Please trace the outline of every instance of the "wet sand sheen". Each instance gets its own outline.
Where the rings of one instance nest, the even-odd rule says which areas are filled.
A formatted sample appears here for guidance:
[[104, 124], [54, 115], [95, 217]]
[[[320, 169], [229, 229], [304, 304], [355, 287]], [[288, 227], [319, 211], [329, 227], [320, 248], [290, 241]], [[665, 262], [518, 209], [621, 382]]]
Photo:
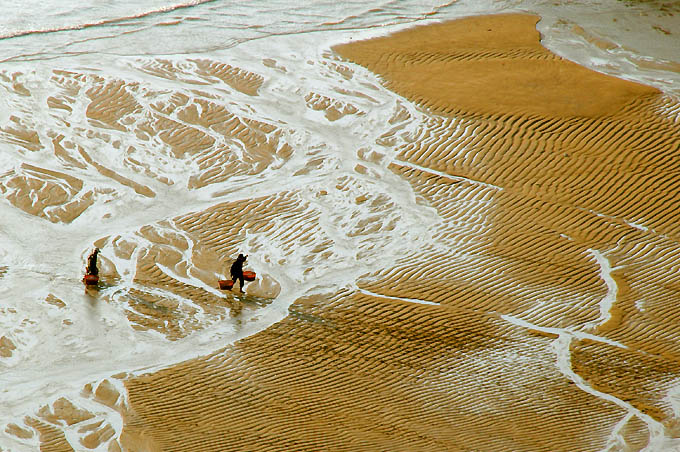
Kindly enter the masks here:
[[[675, 416], [665, 396], [676, 380], [680, 356], [675, 270], [680, 262], [676, 245], [680, 227], [673, 221], [680, 206], [677, 192], [678, 104], [655, 89], [595, 73], [555, 56], [540, 46], [535, 15], [482, 16], [408, 30], [390, 36], [336, 47], [338, 54], [381, 75], [388, 87], [431, 111], [430, 119], [393, 149], [396, 159], [389, 165], [439, 214], [431, 245], [390, 268], [377, 268], [359, 281], [359, 289], [296, 300], [285, 320], [224, 350], [150, 374], [125, 380], [129, 398], [116, 406], [125, 420], [120, 442], [125, 450], [349, 450], [597, 450], [623, 442], [634, 451], [674, 435]], [[264, 228], [275, 216], [287, 217], [289, 230], [276, 233], [293, 245], [313, 233], [317, 218], [295, 214], [296, 194], [283, 193], [278, 196], [216, 208], [175, 219], [174, 226], [202, 241], [206, 253], [232, 253], [235, 243], [224, 223], [230, 212], [253, 208]], [[143, 264], [138, 277], [161, 277]], [[403, 112], [395, 112], [394, 122], [405, 120]], [[60, 441], [44, 430], [52, 445]], [[390, 135], [378, 140], [389, 147]]]

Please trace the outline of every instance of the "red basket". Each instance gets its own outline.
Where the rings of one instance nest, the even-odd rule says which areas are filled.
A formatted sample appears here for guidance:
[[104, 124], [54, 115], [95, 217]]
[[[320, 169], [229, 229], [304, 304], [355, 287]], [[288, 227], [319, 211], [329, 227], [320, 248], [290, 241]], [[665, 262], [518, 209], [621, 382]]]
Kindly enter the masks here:
[[95, 275], [88, 274], [83, 277], [83, 281], [85, 285], [94, 285], [98, 284], [99, 276]]
[[244, 271], [243, 274], [244, 280], [247, 281], [254, 281], [256, 277], [256, 273], [251, 271]]
[[234, 284], [234, 281], [230, 280], [219, 280], [218, 283], [220, 289], [223, 290], [231, 290]]

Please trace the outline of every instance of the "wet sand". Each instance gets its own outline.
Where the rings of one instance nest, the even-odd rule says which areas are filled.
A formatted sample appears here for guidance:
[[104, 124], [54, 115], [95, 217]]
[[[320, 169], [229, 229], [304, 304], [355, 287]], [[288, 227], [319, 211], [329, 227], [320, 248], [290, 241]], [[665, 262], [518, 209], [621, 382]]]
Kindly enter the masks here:
[[[108, 449], [135, 451], [401, 450], [570, 451], [624, 447], [662, 449], [664, 437], [678, 436], [677, 415], [667, 397], [680, 371], [676, 270], [679, 266], [677, 172], [680, 104], [653, 88], [596, 73], [552, 54], [541, 46], [534, 15], [481, 16], [406, 30], [390, 36], [334, 47], [340, 58], [364, 66], [382, 77], [386, 86], [429, 112], [429, 119], [401, 143], [393, 135], [411, 118], [407, 110], [396, 110], [390, 121], [397, 130], [377, 140], [398, 155], [389, 168], [411, 186], [419, 202], [436, 210], [432, 244], [386, 268], [376, 268], [359, 279], [357, 287], [294, 301], [285, 320], [211, 355], [141, 376], [121, 375], [85, 389], [92, 397], [122, 414], [123, 432]], [[321, 233], [317, 225], [323, 219], [307, 214], [293, 190], [212, 207], [165, 223], [165, 234], [147, 238], [158, 246], [139, 261], [135, 279], [149, 284], [137, 300], [157, 294], [158, 284], [194, 301], [205, 313], [218, 319], [228, 311], [211, 309], [225, 300], [165, 277], [154, 264], [179, 260], [165, 253], [164, 241], [194, 253], [197, 267], [208, 268], [234, 254], [245, 237], [229, 235], [231, 230], [267, 231], [295, 249]], [[56, 402], [26, 423], [40, 432], [41, 450], [72, 450], [61, 433], [44, 420], [52, 418], [74, 423], [88, 414]], [[180, 321], [164, 318], [140, 301], [127, 318], [140, 329], [153, 329], [173, 340], [193, 332], [190, 309]], [[172, 133], [151, 129], [179, 153], [196, 152], [198, 164], [220, 156], [201, 153], [203, 138], [180, 126], [166, 126]], [[97, 95], [102, 107], [88, 112], [90, 118], [115, 130], [122, 117], [107, 102], [129, 111], [135, 106], [109, 86]], [[275, 156], [286, 159], [290, 150], [274, 141], [277, 131], [267, 128], [268, 141], [254, 133], [251, 160], [266, 169]], [[204, 64], [248, 95], [256, 95], [261, 79], [234, 68]], [[85, 200], [71, 201], [69, 188], [79, 183], [59, 174], [49, 174], [55, 185], [46, 199], [68, 206], [64, 219]], [[328, 109], [327, 119], [361, 112], [310, 93], [309, 109]], [[207, 127], [223, 127], [223, 118], [208, 107], [182, 120]], [[251, 169], [236, 162], [221, 174], [207, 171], [193, 182], [198, 186]], [[94, 425], [86, 447], [100, 445], [114, 436], [110, 427]], [[102, 238], [122, 256], [136, 252], [122, 237]], [[233, 120], [232, 134], [267, 127]], [[356, 199], [380, 214], [379, 198]], [[214, 286], [215, 274], [193, 275]], [[183, 103], [179, 98], [157, 109], [161, 112]], [[366, 221], [355, 233], [364, 234], [374, 226]], [[310, 269], [321, 247], [309, 256]], [[139, 186], [138, 193], [154, 196]]]

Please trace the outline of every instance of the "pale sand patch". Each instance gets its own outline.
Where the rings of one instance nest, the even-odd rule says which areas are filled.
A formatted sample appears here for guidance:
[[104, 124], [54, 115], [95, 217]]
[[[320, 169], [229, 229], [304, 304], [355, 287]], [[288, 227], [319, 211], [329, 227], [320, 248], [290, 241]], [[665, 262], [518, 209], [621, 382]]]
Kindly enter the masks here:
[[[680, 359], [676, 272], [680, 261], [676, 165], [678, 125], [663, 115], [675, 102], [651, 88], [598, 74], [554, 56], [540, 46], [535, 16], [505, 15], [473, 18], [400, 32], [394, 36], [337, 47], [342, 55], [383, 75], [389, 87], [437, 113], [408, 137], [386, 136], [379, 139], [399, 157], [391, 165], [442, 218], [433, 231], [434, 244], [390, 268], [378, 268], [360, 283], [360, 291], [332, 293], [295, 302], [285, 320], [216, 354], [125, 381], [129, 397], [121, 443], [128, 451], [323, 450], [490, 450], [572, 451], [600, 450], [623, 442], [630, 448], [659, 447], [664, 435], [672, 437], [676, 420], [662, 395], [676, 378]], [[179, 224], [209, 247], [233, 252], [235, 244], [221, 223], [230, 218], [228, 205], [178, 219]], [[572, 332], [597, 322], [608, 287], [590, 250], [598, 250], [616, 270], [615, 322], [585, 332], [603, 336], [602, 342], [575, 338]], [[264, 219], [282, 207], [295, 210], [285, 194], [271, 204], [256, 202], [253, 210]], [[54, 441], [53, 431], [36, 423], [40, 435]], [[280, 234], [292, 242], [300, 237], [295, 230]], [[395, 111], [394, 123], [408, 118], [404, 111]], [[509, 324], [507, 315], [523, 320], [521, 324]], [[302, 217], [302, 225], [316, 220]]]
[[15, 206], [28, 213], [45, 218], [53, 222], [69, 223], [76, 218], [94, 202], [94, 193], [90, 190], [83, 190], [83, 181], [67, 174], [24, 163], [17, 168], [0, 175], [0, 192]]
[[[86, 385], [79, 396], [73, 401], [62, 397], [49, 404], [43, 406], [31, 416], [26, 416], [22, 421], [24, 426], [9, 424], [5, 430], [6, 433], [20, 439], [28, 439], [38, 436], [41, 451], [106, 450], [113, 452], [122, 450], [117, 440], [120, 435], [117, 429], [121, 423], [106, 417], [105, 412], [117, 413], [125, 410], [125, 399], [116, 387], [119, 383], [106, 379], [97, 384], [94, 390], [92, 384]], [[111, 377], [117, 379], [123, 375]]]
[[287, 244], [296, 239], [296, 244], [311, 241], [316, 236], [324, 236], [318, 227], [307, 227], [306, 222], [314, 217], [306, 213], [306, 206], [297, 193], [283, 193], [277, 195], [219, 204], [203, 211], [189, 213], [173, 219], [145, 226], [131, 234], [103, 238], [97, 244], [105, 254], [110, 253], [113, 262], [110, 268], [100, 267], [100, 276], [104, 279], [123, 273], [123, 265], [134, 266], [120, 290], [103, 298], [108, 302], [116, 303], [124, 310], [133, 328], [140, 330], [155, 330], [174, 341], [230, 317], [237, 317], [243, 309], [253, 309], [269, 303], [281, 290], [279, 283], [271, 275], [259, 274], [256, 282], [246, 284], [247, 298], [244, 302], [236, 298], [236, 291], [218, 291], [218, 279], [229, 279], [229, 267], [248, 235], [269, 234], [270, 240], [280, 240]]
[[38, 133], [16, 116], [13, 115], [9, 118], [12, 125], [8, 125], [3, 128], [0, 128], [0, 133], [9, 143], [14, 144], [29, 152], [37, 151], [41, 149], [42, 147]]
[[207, 79], [218, 78], [233, 88], [245, 94], [253, 96], [258, 95], [258, 90], [264, 82], [264, 78], [260, 75], [231, 65], [210, 60], [190, 60], [198, 66], [197, 74], [207, 78]]
[[16, 348], [16, 345], [12, 341], [12, 340], [5, 336], [0, 336], [0, 357], [5, 358], [11, 357], [13, 352]]

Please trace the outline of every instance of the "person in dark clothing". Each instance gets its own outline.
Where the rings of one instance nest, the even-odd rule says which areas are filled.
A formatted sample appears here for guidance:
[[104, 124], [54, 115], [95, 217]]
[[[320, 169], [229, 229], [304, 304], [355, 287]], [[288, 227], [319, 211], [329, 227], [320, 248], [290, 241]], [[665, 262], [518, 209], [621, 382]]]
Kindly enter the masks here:
[[236, 284], [237, 278], [240, 284], [240, 290], [243, 294], [244, 281], [243, 270], [243, 263], [247, 260], [247, 256], [242, 255], [244, 254], [240, 254], [236, 260], [232, 265], [230, 271], [232, 279]]
[[87, 263], [86, 274], [89, 275], [93, 275], [97, 276], [98, 274], [97, 261], [98, 253], [101, 251], [97, 248], [95, 248], [93, 252], [89, 255], [87, 259]]

